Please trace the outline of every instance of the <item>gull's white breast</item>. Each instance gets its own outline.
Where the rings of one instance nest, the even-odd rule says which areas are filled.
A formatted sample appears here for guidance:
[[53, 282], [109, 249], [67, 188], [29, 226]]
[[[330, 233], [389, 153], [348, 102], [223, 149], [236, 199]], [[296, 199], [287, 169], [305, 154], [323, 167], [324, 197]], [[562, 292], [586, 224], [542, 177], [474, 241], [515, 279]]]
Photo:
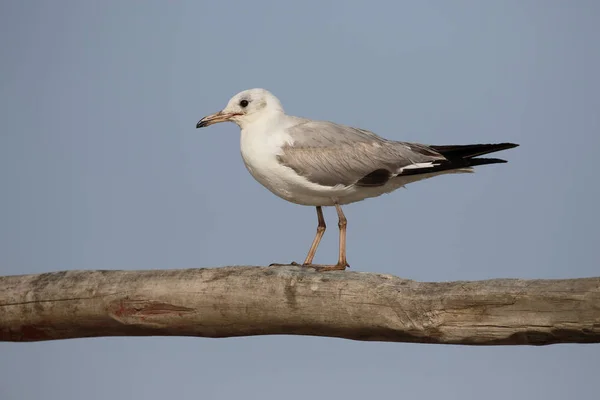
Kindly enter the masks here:
[[251, 129], [241, 129], [241, 154], [246, 167], [254, 178], [274, 194], [286, 200], [297, 204], [308, 205], [333, 205], [334, 199], [345, 194], [349, 188], [339, 187], [334, 188], [316, 184], [297, 174], [294, 170], [280, 164], [277, 157], [281, 153], [283, 145], [293, 145], [293, 138], [283, 130], [276, 130], [261, 129], [254, 125]]

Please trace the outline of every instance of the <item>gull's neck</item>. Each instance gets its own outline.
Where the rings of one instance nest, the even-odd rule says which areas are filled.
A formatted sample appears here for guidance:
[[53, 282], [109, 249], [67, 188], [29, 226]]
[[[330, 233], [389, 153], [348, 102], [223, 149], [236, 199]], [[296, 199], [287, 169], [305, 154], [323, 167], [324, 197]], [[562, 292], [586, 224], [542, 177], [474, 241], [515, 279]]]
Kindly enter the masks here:
[[246, 115], [242, 120], [235, 121], [242, 131], [255, 130], [260, 130], [265, 131], [270, 129], [267, 128], [278, 125], [285, 120], [287, 116], [282, 109], [275, 108], [271, 109], [265, 109], [255, 115]]

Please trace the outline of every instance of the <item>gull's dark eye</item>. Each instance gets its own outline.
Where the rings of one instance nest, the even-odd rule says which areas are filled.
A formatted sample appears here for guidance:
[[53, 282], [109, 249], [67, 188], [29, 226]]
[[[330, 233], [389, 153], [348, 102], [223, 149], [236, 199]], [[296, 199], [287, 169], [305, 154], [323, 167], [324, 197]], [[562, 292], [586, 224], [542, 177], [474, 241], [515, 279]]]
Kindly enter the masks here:
[[240, 104], [240, 106], [244, 108], [248, 106], [249, 103], [248, 100], [241, 100], [239, 104]]

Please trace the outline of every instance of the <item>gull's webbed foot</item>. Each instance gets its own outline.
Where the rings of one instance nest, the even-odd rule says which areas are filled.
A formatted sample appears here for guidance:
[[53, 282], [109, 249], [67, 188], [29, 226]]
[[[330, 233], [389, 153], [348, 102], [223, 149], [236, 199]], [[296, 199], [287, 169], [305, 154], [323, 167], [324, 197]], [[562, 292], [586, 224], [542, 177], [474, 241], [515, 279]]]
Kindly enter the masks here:
[[303, 267], [316, 269], [315, 270], [318, 272], [331, 271], [342, 271], [351, 266], [346, 262], [347, 263], [338, 263], [334, 265], [311, 264], [302, 264]]
[[287, 264], [277, 263], [273, 263], [269, 265], [269, 267], [288, 266], [298, 266], [307, 268], [311, 268], [318, 272], [333, 271], [342, 271], [351, 266], [347, 263], [339, 263], [334, 265], [314, 264], [300, 264], [294, 261], [290, 262], [292, 263]]

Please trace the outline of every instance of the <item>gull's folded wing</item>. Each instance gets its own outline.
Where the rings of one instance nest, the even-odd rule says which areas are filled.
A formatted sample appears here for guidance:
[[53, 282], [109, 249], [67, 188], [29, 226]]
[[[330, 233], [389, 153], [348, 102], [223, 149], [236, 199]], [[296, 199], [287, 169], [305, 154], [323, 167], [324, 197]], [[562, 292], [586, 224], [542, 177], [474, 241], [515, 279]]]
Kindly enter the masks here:
[[474, 157], [518, 146], [511, 143], [437, 146], [429, 146], [421, 144], [386, 140], [371, 132], [326, 121], [315, 121], [297, 118], [299, 122], [286, 130], [292, 140], [290, 144], [284, 146], [278, 157], [279, 162], [310, 181], [325, 186], [348, 185], [369, 186], [381, 186], [394, 177], [412, 175], [436, 173], [451, 170], [458, 170], [480, 165], [507, 162], [499, 159], [478, 159]]

